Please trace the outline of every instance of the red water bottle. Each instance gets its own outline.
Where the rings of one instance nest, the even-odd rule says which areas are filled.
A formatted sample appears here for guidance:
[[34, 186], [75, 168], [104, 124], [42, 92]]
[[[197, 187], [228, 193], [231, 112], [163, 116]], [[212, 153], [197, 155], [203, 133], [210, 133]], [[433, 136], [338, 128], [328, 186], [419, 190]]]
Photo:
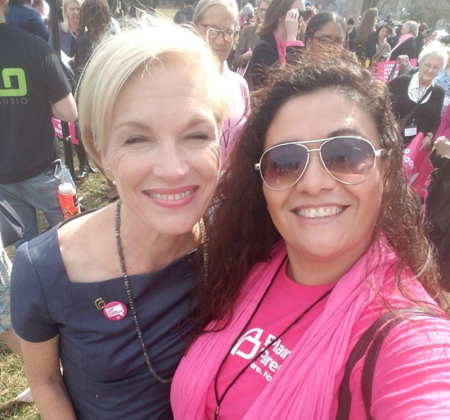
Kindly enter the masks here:
[[76, 214], [80, 213], [80, 208], [76, 191], [72, 184], [68, 182], [62, 182], [58, 188], [58, 197], [63, 214], [65, 220], [72, 216], [76, 215]]

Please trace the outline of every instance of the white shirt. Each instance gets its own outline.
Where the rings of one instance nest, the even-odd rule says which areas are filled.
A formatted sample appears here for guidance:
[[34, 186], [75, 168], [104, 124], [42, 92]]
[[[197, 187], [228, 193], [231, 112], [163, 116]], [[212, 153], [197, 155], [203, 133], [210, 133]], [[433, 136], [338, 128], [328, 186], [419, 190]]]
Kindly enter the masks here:
[[[416, 103], [421, 99], [430, 86], [434, 85], [434, 81], [428, 86], [424, 88], [425, 87], [420, 87], [419, 82], [419, 73], [416, 73], [412, 78], [409, 85], [408, 90], [408, 95], [411, 100]], [[421, 103], [423, 103], [422, 104], [427, 102], [431, 96], [431, 90], [429, 93], [424, 99]]]

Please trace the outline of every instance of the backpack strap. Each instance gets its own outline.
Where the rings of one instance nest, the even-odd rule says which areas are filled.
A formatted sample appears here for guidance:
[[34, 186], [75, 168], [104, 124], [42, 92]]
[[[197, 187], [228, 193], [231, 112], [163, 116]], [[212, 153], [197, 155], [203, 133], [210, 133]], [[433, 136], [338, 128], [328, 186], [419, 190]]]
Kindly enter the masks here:
[[357, 362], [366, 354], [362, 374], [361, 383], [363, 399], [367, 420], [373, 420], [370, 411], [371, 405], [373, 378], [377, 359], [383, 343], [391, 330], [400, 323], [409, 318], [419, 315], [425, 315], [439, 317], [436, 313], [429, 309], [416, 307], [410, 307], [395, 310], [384, 314], [374, 321], [370, 327], [365, 331], [356, 344], [352, 351], [346, 364], [344, 375], [339, 388], [338, 397], [338, 410], [336, 420], [348, 420], [350, 415], [351, 403], [352, 396], [350, 389], [350, 376]]

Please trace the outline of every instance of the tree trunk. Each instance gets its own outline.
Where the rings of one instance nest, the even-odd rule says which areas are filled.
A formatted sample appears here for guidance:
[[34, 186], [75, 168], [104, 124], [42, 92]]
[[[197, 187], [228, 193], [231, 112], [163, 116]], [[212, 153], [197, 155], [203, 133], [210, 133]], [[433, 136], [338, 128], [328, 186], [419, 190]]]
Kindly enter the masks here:
[[363, 0], [361, 11], [361, 17], [364, 13], [364, 12], [370, 8], [376, 7], [376, 6], [379, 2], [379, 0]]

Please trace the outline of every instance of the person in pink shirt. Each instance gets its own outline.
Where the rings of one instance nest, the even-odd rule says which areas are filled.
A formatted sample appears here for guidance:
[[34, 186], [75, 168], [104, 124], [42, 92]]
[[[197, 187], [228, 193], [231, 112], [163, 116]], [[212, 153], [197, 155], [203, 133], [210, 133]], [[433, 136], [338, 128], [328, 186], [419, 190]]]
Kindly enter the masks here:
[[297, 51], [304, 46], [303, 42], [297, 40], [298, 34], [302, 25], [306, 23], [314, 12], [313, 11], [305, 12], [305, 0], [272, 0], [267, 10], [265, 20], [256, 33], [261, 39], [256, 45], [252, 55], [251, 62], [252, 81], [256, 90], [263, 86], [270, 68], [284, 65], [287, 59]]
[[198, 32], [207, 42], [221, 65], [222, 81], [230, 95], [231, 105], [231, 115], [229, 119], [225, 121], [220, 142], [221, 170], [226, 170], [228, 166], [228, 159], [238, 135], [246, 119], [249, 112], [249, 90], [248, 85], [244, 78], [229, 69], [226, 61], [229, 55], [237, 33], [238, 27], [238, 8], [235, 0], [200, 0], [195, 9], [193, 17], [193, 23]]
[[220, 182], [216, 195], [217, 209], [207, 227], [211, 240], [208, 244], [208, 277], [201, 281], [198, 291], [198, 311], [194, 320], [198, 334], [176, 372], [171, 389], [171, 402], [175, 420], [290, 420], [294, 419], [323, 420], [337, 419], [414, 420], [450, 418], [450, 320], [445, 308], [447, 303], [439, 285], [436, 264], [421, 225], [418, 205], [407, 186], [403, 175], [401, 141], [390, 107], [387, 87], [362, 67], [352, 53], [341, 50], [306, 52], [300, 60], [282, 67], [259, 92], [226, 176]]
[[442, 116], [440, 125], [436, 133], [436, 138], [443, 136], [447, 139], [450, 139], [450, 107], [447, 107], [446, 112], [444, 112], [443, 116]]

